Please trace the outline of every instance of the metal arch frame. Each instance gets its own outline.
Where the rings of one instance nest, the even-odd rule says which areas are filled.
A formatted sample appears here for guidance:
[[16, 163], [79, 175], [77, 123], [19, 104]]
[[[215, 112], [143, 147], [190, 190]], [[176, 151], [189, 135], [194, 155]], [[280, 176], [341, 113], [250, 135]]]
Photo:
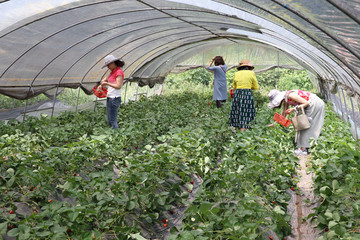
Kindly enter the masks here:
[[[5, 70], [0, 76], [0, 78], [3, 77], [3, 76], [9, 69], [11, 67], [22, 57], [27, 53], [43, 42], [60, 33], [67, 30], [72, 28], [75, 26], [81, 25], [81, 24], [93, 21], [93, 20], [98, 19], [105, 17], [126, 13], [129, 13], [127, 12], [118, 12], [109, 15], [105, 15], [98, 17], [86, 20], [69, 26], [49, 35], [38, 42], [32, 46], [24, 52], [8, 66]], [[153, 11], [152, 9], [148, 9], [146, 10], [141, 10], [133, 11], [131, 12], [149, 11]], [[29, 24], [27, 24], [23, 26], [27, 26]], [[1, 39], [4, 36], [0, 36]], [[35, 22], [34, 20], [33, 22]], [[140, 20], [139, 22], [141, 22]]]
[[[322, 58], [315, 58], [307, 51], [303, 51], [303, 49], [300, 49], [297, 44], [293, 44], [285, 39], [280, 38], [277, 36], [270, 36], [274, 38], [274, 39], [278, 39], [279, 41], [287, 43], [289, 46], [294, 48], [298, 50], [311, 59], [313, 59], [314, 63], [316, 63], [319, 68], [325, 69], [323, 71], [328, 73], [334, 76], [338, 76], [340, 78], [338, 79], [343, 79], [340, 75], [340, 73], [336, 71], [333, 70], [329, 65], [325, 64]], [[296, 57], [297, 58], [301, 58], [297, 55], [295, 55], [291, 53], [287, 53], [289, 54]], [[313, 67], [314, 71], [317, 72], [315, 67]], [[309, 63], [306, 64], [309, 65]], [[319, 72], [318, 75], [320, 75]], [[341, 81], [340, 83], [342, 83]]]
[[[193, 38], [197, 38], [201, 36], [207, 37], [206, 36], [208, 35], [203, 34], [199, 34], [197, 35], [196, 35], [184, 37], [179, 38], [173, 41], [167, 42], [166, 43], [151, 49], [151, 51], [154, 51], [159, 48], [164, 48], [165, 46], [183, 39]], [[151, 40], [151, 41], [144, 43], [138, 46], [143, 46], [150, 43], [158, 40], [159, 39], [163, 38], [164, 37], [160, 37], [156, 38]], [[124, 69], [128, 69], [130, 66], [134, 65], [134, 63], [141, 59], [141, 57], [138, 58], [130, 64]], [[125, 54], [122, 56], [125, 56], [129, 54], [135, 50], [136, 49], [132, 49]], [[154, 55], [158, 53], [159, 52], [156, 52], [151, 55]], [[187, 31], [190, 32], [199, 32], [197, 31]], [[175, 36], [179, 34], [175, 34], [171, 36]], [[135, 70], [131, 73], [136, 72], [136, 70]], [[208, 36], [213, 36], [209, 34]], [[178, 33], [181, 34], [183, 33]]]
[[[98, 19], [100, 18], [110, 16], [108, 15], [104, 16], [102, 16], [84, 21], [81, 22], [67, 27], [48, 36], [37, 43], [20, 55], [3, 73], [2, 76], [6, 73], [8, 69], [14, 65], [17, 61], [27, 53], [33, 49], [37, 46], [44, 41], [61, 32], [69, 29], [75, 26], [88, 22], [95, 20], [93, 19]], [[148, 11], [153, 11], [153, 9], [143, 9], [141, 10], [135, 10], [131, 12]], [[119, 13], [114, 13], [110, 15], [112, 15], [125, 14], [130, 12], [121, 12]], [[217, 14], [211, 11], [200, 11], [210, 14]], [[71, 48], [70, 46], [69, 48], [68, 48], [57, 56], [54, 58], [56, 58], [64, 52]], [[36, 77], [35, 77], [33, 81], [30, 85], [30, 90]], [[132, 22], [131, 24], [141, 22], [146, 20], [141, 20], [143, 21]], [[103, 33], [114, 28], [110, 28], [105, 31], [102, 31]], [[39, 72], [42, 72], [44, 68], [50, 64], [48, 64]], [[79, 43], [78, 41], [78, 43], [71, 45], [74, 46]], [[179, 10], [187, 10], [185, 9], [176, 9]], [[151, 19], [151, 20], [158, 19], [160, 18], [153, 18], [155, 19]], [[29, 95], [28, 93], [27, 97], [27, 99]], [[173, 10], [175, 9], [171, 9], [169, 10]]]
[[[164, 10], [160, 10], [160, 9], [153, 6], [140, 0], [140, 2], [144, 3], [145, 4], [150, 7], [162, 12], [162, 13], [170, 15], [172, 17], [174, 17], [182, 21], [185, 21], [189, 23], [190, 24], [194, 24], [192, 23], [187, 21], [179, 17], [174, 16], [168, 13], [163, 11]], [[202, 26], [196, 25], [197, 26], [201, 28], [205, 29], [211, 32], [212, 33], [211, 31], [206, 28]], [[266, 18], [260, 17], [266, 21], [270, 21], [266, 19], [264, 19]], [[301, 52], [304, 52], [300, 50], [298, 50]], [[350, 83], [349, 83], [350, 85], [352, 84]], [[189, 11], [188, 9], [187, 11]], [[195, 11], [194, 9], [193, 11]], [[237, 17], [236, 19], [238, 19]]]
[[[103, 1], [102, 3], [104, 3]], [[206, 28], [205, 27], [205, 29], [206, 29]], [[58, 86], [59, 86], [59, 85], [58, 84]]]
[[[213, 39], [220, 40], [225, 38], [217, 37], [212, 37], [214, 38], [210, 38], [198, 41], [199, 42], [191, 42], [185, 43], [178, 47], [192, 46], [181, 52], [189, 51], [187, 50], [193, 50], [193, 49], [198, 47], [201, 48], [206, 46], [210, 39]], [[160, 56], [171, 53], [174, 49], [172, 49], [160, 54]], [[172, 53], [174, 54], [170, 56], [170, 58], [174, 58], [172, 57], [179, 54], [177, 53]], [[154, 71], [154, 72], [158, 71], [159, 68], [160, 70], [160, 67], [157, 67]], [[190, 45], [195, 45], [197, 45], [195, 44], [199, 44], [201, 45], [195, 47]], [[150, 67], [151, 66], [147, 66], [145, 70], [144, 71]], [[202, 43], [203, 43], [202, 46], [201, 43]], [[153, 56], [155, 54], [154, 52]], [[236, 42], [235, 44], [237, 44]]]
[[[360, 78], [360, 75], [357, 74], [355, 69], [354, 69], [341, 59], [337, 57], [337, 54], [334, 54], [333, 51], [328, 48], [328, 47], [321, 43], [309, 34], [304, 31], [298, 27], [282, 17], [281, 17], [266, 9], [257, 5], [258, 4], [253, 3], [248, 0], [242, 0], [245, 2], [263, 11], [268, 13], [273, 16], [279, 19], [293, 27], [303, 34], [311, 39], [329, 52], [334, 57], [341, 62], [351, 70], [351, 72]], [[241, 9], [235, 6], [229, 5], [225, 3], [220, 2], [217, 0], [212, 0], [219, 3], [220, 3], [239, 10], [248, 12], [250, 14], [255, 15], [265, 20], [266, 21], [271, 22], [276, 25], [279, 25], [263, 17], [247, 11], [248, 10]], [[349, 72], [348, 71], [339, 65], [339, 67], [343, 69], [345, 72]], [[353, 85], [346, 79], [350, 86], [353, 87]], [[298, 35], [294, 33], [292, 33], [301, 38], [303, 38]], [[329, 55], [324, 52], [322, 52], [326, 55]], [[332, 57], [328, 56], [329, 58], [333, 59]], [[360, 83], [357, 83], [359, 86], [360, 88]], [[321, 50], [317, 48], [320, 52]]]
[[[109, 1], [103, 1], [101, 2], [92, 3], [88, 4], [79, 6], [77, 6], [73, 8], [78, 8], [85, 7], [96, 4], [103, 4], [107, 2], [111, 2]], [[155, 9], [159, 10], [158, 9], [148, 4], [143, 2], [144, 1], [138, 1], [146, 5], [150, 6], [150, 8]], [[69, 10], [62, 10], [62, 11], [54, 13], [55, 14], [57, 14], [61, 12], [67, 11]], [[207, 29], [201, 26], [199, 26], [205, 29]], [[248, 3], [250, 2], [246, 1], [244, 1]], [[189, 11], [189, 9], [185, 9], [188, 11]], [[276, 14], [275, 16], [279, 18]], [[264, 18], [266, 21], [270, 21], [268, 20], [267, 20]], [[39, 20], [38, 18], [36, 21]], [[180, 20], [184, 21], [183, 19]], [[294, 27], [297, 29], [299, 28]], [[256, 6], [256, 7], [260, 8], [257, 6]], [[163, 13], [165, 12], [163, 11], [162, 11]], [[253, 5], [255, 6], [254, 3]], [[289, 24], [287, 21], [286, 22]], [[138, 9], [137, 11], [139, 11]], [[273, 13], [272, 15], [274, 15]], [[172, 17], [174, 17], [173, 15]], [[178, 19], [180, 19], [179, 17]], [[335, 56], [337, 56], [336, 54]]]
[[356, 16], [346, 4], [347, 3], [342, 2], [340, 3], [335, 0], [326, 0], [330, 3], [335, 7], [341, 11], [356, 22], [360, 25], [360, 19], [356, 17]]
[[[302, 53], [314, 62], [315, 64], [317, 63], [319, 64], [317, 64], [319, 68], [327, 68], [322, 64], [320, 64], [320, 62], [318, 60], [313, 58], [308, 52], [303, 51], [303, 49], [299, 48], [298, 49], [298, 45], [294, 45], [290, 42], [288, 42], [283, 39], [279, 39], [279, 38], [275, 36], [271, 36], [273, 40], [274, 39], [277, 40], [286, 44], [290, 47], [296, 49], [300, 52]], [[292, 54], [288, 52], [283, 49], [276, 47], [278, 49], [284, 52], [286, 52], [294, 57], [299, 58], [297, 59], [302, 59], [302, 57], [296, 54]], [[267, 45], [274, 46], [274, 44], [270, 44], [271, 43], [271, 39], [267, 42], [261, 41], [259, 38], [257, 41], [258, 43], [262, 43]], [[236, 40], [236, 44], [239, 44], [238, 40], [243, 38], [235, 37], [231, 37]], [[157, 67], [157, 69], [153, 71], [155, 72], [159, 69]], [[323, 71], [325, 72], [329, 71], [324, 69]], [[311, 68], [316, 69], [314, 66]], [[171, 50], [167, 51], [169, 52], [173, 51]], [[145, 68], [149, 68], [151, 66], [149, 66]], [[146, 69], [142, 71], [145, 72], [146, 70]], [[166, 54], [165, 52], [164, 54]], [[270, 40], [270, 43], [269, 42]]]
[[[89, 51], [79, 59], [70, 67], [68, 69], [63, 75], [60, 79], [57, 85], [56, 84], [56, 88], [57, 90], [60, 86], [61, 81], [63, 80], [65, 76], [72, 67], [77, 63], [78, 63], [81, 58], [86, 55], [90, 52], [108, 41], [110, 40], [108, 38], [107, 40], [101, 43], [94, 48]], [[163, 30], [142, 36], [134, 40], [135, 41], [142, 39], [146, 37], [154, 35], [158, 33], [170, 31], [177, 29], [179, 29], [179, 27], [174, 27], [169, 29]], [[79, 84], [81, 86], [86, 76], [95, 65], [101, 61], [99, 60], [98, 62], [91, 67], [89, 71], [87, 71], [81, 80]], [[112, 39], [114, 39], [122, 35], [129, 34], [129, 32], [125, 33], [123, 33], [119, 35], [117, 35], [111, 38]], [[192, 31], [185, 31], [178, 34], [182, 34], [188, 32], [197, 32], [194, 30], [190, 30]], [[142, 29], [146, 29], [150, 27], [148, 25], [147, 27], [139, 28]], [[128, 43], [125, 44], [120, 46], [119, 48], [120, 48], [128, 44]], [[103, 78], [106, 73], [106, 70], [105, 72], [101, 78]], [[131, 49], [127, 54], [135, 49]], [[56, 98], [54, 98], [54, 107]], [[135, 30], [132, 31], [138, 31], [139, 29]], [[154, 27], [156, 26], [151, 26]], [[181, 27], [184, 28], [186, 27]], [[159, 38], [155, 39], [156, 40]]]
[[[60, 6], [57, 7], [50, 10], [48, 11], [52, 11], [52, 13], [45, 15], [39, 18], [37, 18], [25, 24], [18, 27], [16, 27], [0, 36], [0, 38], [1, 38], [23, 27], [33, 23], [49, 17], [55, 15], [68, 11], [70, 10], [68, 9], [66, 9], [58, 11], [53, 11], [58, 8], [63, 8]], [[120, 1], [122, 0], [105, 0], [101, 2], [89, 3], [82, 5], [78, 5], [74, 7], [71, 8], [71, 10], [81, 8], [99, 4], [104, 4], [108, 2]], [[68, 5], [72, 5], [76, 2], [74, 0], [74, 2], [68, 4]]]
[[[165, 54], [173, 51], [175, 49], [173, 48], [162, 53], [160, 53], [164, 50], [164, 46], [165, 46], [169, 43], [173, 43], [179, 40], [180, 39], [185, 39], [189, 37], [184, 37], [186, 38], [180, 38], [170, 42], [168, 42], [164, 45], [159, 46], [153, 49], [154, 52], [156, 49], [160, 49], [159, 50], [150, 55], [149, 58], [154, 59]], [[188, 46], [186, 45], [191, 45], [192, 43], [196, 44], [196, 43], [208, 41], [210, 39], [223, 39], [225, 38], [217, 37], [209, 37], [207, 38], [192, 42], [186, 41], [188, 42], [183, 42], [183, 44], [178, 46], [179, 47]], [[138, 69], [134, 69], [133, 74], [135, 74], [138, 70], [142, 69], [145, 65], [144, 63], [141, 67], [138, 67]], [[152, 58], [150, 57], [157, 55], [160, 54], [159, 56]], [[154, 70], [154, 72], [157, 71], [158, 68]], [[145, 62], [149, 62], [146, 60], [142, 61]], [[200, 36], [204, 36], [205, 38], [205, 34]], [[140, 58], [136, 59], [139, 60]], [[213, 36], [211, 35], [210, 35], [208, 36]], [[133, 62], [132, 64], [134, 64]]]
[[[155, 7], [148, 3], [146, 3], [142, 0], [137, 0], [137, 1], [142, 3], [147, 6], [154, 9], [155, 10], [156, 10], [171, 17], [175, 18], [179, 20], [195, 26], [203, 29], [210, 32], [212, 34], [218, 36], [218, 35], [214, 33], [205, 27], [198, 25], [197, 25], [193, 23], [176, 16], [173, 15], [169, 13], [164, 11], [163, 9], [158, 9], [160, 8]], [[190, 9], [186, 10], [189, 11], [189, 10]], [[195, 11], [197, 10], [192, 10]]]
[[[87, 6], [96, 4], [100, 4], [108, 2], [109, 1], [103, 1], [105, 2], [100, 2], [84, 5], [76, 7], [75, 8], [83, 7], [87, 7]], [[187, 23], [191, 23], [187, 21], [182, 19], [179, 17], [175, 17], [172, 15], [170, 15], [171, 17], [176, 18], [182, 21], [186, 21]], [[143, 10], [144, 11], [151, 11], [153, 9], [157, 10], [159, 9], [155, 8], [154, 8], [151, 6], [152, 9], [147, 9]], [[214, 13], [213, 11], [205, 11], [203, 12], [207, 12], [211, 14], [215, 14]], [[76, 26], [74, 25], [71, 26], [67, 28], [62, 29], [61, 31], [63, 31], [71, 27]], [[188, 9], [179, 9], [181, 8], [177, 9], [176, 10], [182, 10], [191, 11]], [[85, 21], [85, 22], [93, 20], [97, 18], [93, 18], [93, 19]], [[170, 14], [166, 13], [162, 10], [163, 13], [168, 15]], [[137, 10], [133, 12], [137, 12], [142, 10], [138, 10]], [[201, 28], [205, 29], [207, 28], [203, 28], [205, 27], [200, 26]], [[53, 13], [55, 14], [60, 13], [60, 12], [56, 12], [58, 13]], [[51, 35], [47, 38], [49, 38], [53, 35]], [[176, 9], [169, 9], [171, 10], [175, 10]], [[62, 12], [68, 10], [63, 10]], [[54, 33], [54, 35], [56, 34], [58, 33]], [[25, 53], [23, 55], [27, 53], [25, 51]], [[199, 27], [198, 25], [195, 26]], [[36, 45], [32, 46], [35, 47]], [[79, 23], [80, 24], [84, 22]], [[39, 41], [38, 45], [40, 43]], [[196, 10], [191, 10], [194, 11]], [[236, 19], [238, 19], [237, 17]], [[244, 21], [243, 19], [242, 21]], [[21, 56], [20, 57], [21, 59]]]
[[[40, 75], [42, 71], [59, 57], [72, 48], [77, 45], [93, 37], [108, 31], [108, 30], [112, 30], [114, 29], [123, 27], [123, 25], [115, 27], [114, 27], [110, 29], [106, 30], [96, 33], [91, 36], [85, 38], [81, 40], [67, 48], [63, 51], [48, 62], [35, 76], [33, 81]], [[151, 27], [155, 27], [155, 25], [151, 26], [148, 26], [136, 29], [129, 32], [123, 33], [119, 35], [115, 35], [115, 36], [109, 39], [107, 39], [107, 41], [112, 40], [120, 36], [144, 29]], [[184, 27], [176, 27], [178, 28], [173, 27], [173, 28], [168, 29], [157, 32], [154, 33], [158, 33], [172, 30], [182, 28], [186, 28]], [[59, 85], [63, 79], [64, 78], [61, 78], [58, 83], [57, 85]], [[136, 40], [143, 38], [141, 37], [142, 38], [137, 38]], [[104, 43], [103, 41], [100, 45]], [[161, 18], [156, 18], [159, 19], [163, 19]], [[139, 22], [134, 23], [135, 24]], [[154, 20], [156, 19], [151, 19]], [[149, 36], [151, 35], [146, 35]]]
[[[139, 9], [131, 11], [123, 12], [118, 12], [106, 15], [104, 15], [89, 19], [66, 27], [62, 29], [51, 34], [39, 41], [24, 52], [9, 65], [0, 76], [0, 79], [8, 71], [10, 67], [11, 67], [22, 57], [27, 53], [43, 42], [60, 33], [67, 30], [79, 25], [98, 19], [115, 15], [119, 15], [123, 14], [132, 13], [151, 11], [159, 11], [158, 9], [154, 8], [147, 9]], [[69, 10], [64, 10], [42, 17], [27, 23], [0, 36], [0, 39], [5, 36], [23, 27], [51, 16], [59, 14]], [[171, 17], [172, 18], [177, 19], [188, 24], [201, 28], [207, 31], [212, 32], [204, 27], [192, 24], [188, 21], [182, 19], [160, 10], [160, 12]], [[182, 9], [180, 8], [176, 9], [170, 8], [164, 10], [177, 10], [192, 11], [206, 13], [214, 15], [218, 15], [212, 11], [202, 11], [190, 9]], [[100, 2], [74, 7], [74, 9], [91, 6], [97, 4], [104, 4], [108, 2], [114, 2], [109, 0], [107, 1]], [[144, 22], [148, 20], [136, 21], [139, 22]]]
[[[357, 54], [359, 53], [353, 51], [349, 45], [342, 41], [337, 37], [321, 26], [317, 23], [308, 18], [303, 14], [288, 7], [285, 8], [287, 9], [296, 15], [301, 18], [315, 27], [320, 30], [327, 35], [336, 42], [348, 51], [355, 56], [360, 59], [360, 54]], [[285, 7], [277, 0], [270, 0], [277, 4], [283, 7]], [[359, 74], [358, 77], [360, 76]]]

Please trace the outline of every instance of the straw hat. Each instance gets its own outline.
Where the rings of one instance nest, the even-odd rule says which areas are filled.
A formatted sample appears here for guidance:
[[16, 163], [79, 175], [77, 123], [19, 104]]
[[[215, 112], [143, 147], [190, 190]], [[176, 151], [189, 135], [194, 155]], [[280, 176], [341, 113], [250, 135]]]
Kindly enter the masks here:
[[104, 66], [101, 68], [104, 68], [111, 63], [116, 61], [118, 60], [122, 61], [120, 59], [113, 56], [113, 55], [109, 55], [105, 57], [104, 60]]
[[254, 67], [250, 62], [248, 59], [242, 59], [239, 64], [239, 67], [247, 66], [251, 68], [250, 70], [253, 70], [254, 68]]
[[283, 91], [281, 92], [275, 89], [274, 89], [269, 92], [268, 97], [270, 101], [270, 103], [268, 105], [269, 108], [272, 109], [273, 109], [280, 106], [282, 101], [283, 101], [285, 97], [286, 91]]

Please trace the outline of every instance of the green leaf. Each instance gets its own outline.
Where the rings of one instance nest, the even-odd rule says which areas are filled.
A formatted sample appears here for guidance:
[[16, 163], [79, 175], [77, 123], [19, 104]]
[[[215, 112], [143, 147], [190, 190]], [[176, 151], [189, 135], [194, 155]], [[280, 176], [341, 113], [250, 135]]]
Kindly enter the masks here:
[[36, 236], [43, 237], [49, 236], [51, 233], [50, 231], [43, 231], [41, 232], [36, 232]]
[[7, 185], [8, 189], [10, 186], [11, 188], [15, 180], [15, 176], [12, 176], [9, 180], [8, 182], [7, 180]]
[[9, 168], [9, 170], [8, 168], [6, 172], [11, 176], [13, 176], [15, 171], [14, 170], [13, 168]]
[[332, 238], [337, 237], [337, 233], [336, 235], [335, 231], [329, 231], [327, 235], [326, 234], [328, 240], [329, 239], [334, 239]]
[[335, 221], [340, 221], [340, 216], [338, 212], [334, 212], [332, 216]]
[[183, 232], [179, 235], [180, 239], [187, 240], [194, 240], [194, 237], [192, 233], [188, 231], [185, 231]]
[[139, 234], [141, 233], [137, 233], [135, 234], [130, 234], [131, 237], [138, 240], [145, 240], [147, 239], [143, 237]]
[[333, 217], [332, 212], [328, 209], [327, 209], [324, 215], [329, 219], [333, 219]]
[[333, 180], [332, 184], [333, 190], [333, 192], [337, 189], [339, 188], [339, 184], [337, 180]]
[[127, 204], [127, 208], [126, 206], [127, 210], [131, 211], [130, 210], [134, 209], [136, 205], [134, 201], [129, 201]]
[[15, 228], [13, 229], [8, 232], [7, 233], [8, 236], [11, 237], [15, 237], [19, 235], [19, 229], [17, 228]]
[[330, 230], [331, 229], [338, 224], [338, 223], [334, 221], [330, 221], [328, 227], [329, 225]]
[[151, 217], [147, 216], [145, 219], [146, 222], [148, 223], [152, 223], [152, 221]]
[[205, 213], [204, 214], [208, 213], [211, 208], [212, 208], [212, 204], [210, 203], [201, 203], [199, 209], [201, 212], [201, 213]]
[[277, 206], [274, 208], [274, 212], [279, 213], [277, 214], [285, 215], [285, 212], [279, 207], [281, 206]]
[[7, 222], [3, 222], [5, 223], [0, 223], [0, 236], [4, 235], [6, 233], [7, 229]]
[[340, 236], [344, 236], [346, 233], [346, 228], [344, 226], [338, 225], [334, 228], [336, 234]]
[[67, 228], [65, 227], [58, 226], [54, 226], [52, 229], [52, 232], [57, 233], [65, 233]]
[[157, 203], [162, 206], [165, 205], [165, 199], [161, 197], [158, 197], [157, 199]]
[[325, 187], [321, 187], [320, 190], [320, 195], [324, 198], [328, 198], [326, 197], [331, 196], [332, 192], [330, 188], [327, 186], [323, 186]]

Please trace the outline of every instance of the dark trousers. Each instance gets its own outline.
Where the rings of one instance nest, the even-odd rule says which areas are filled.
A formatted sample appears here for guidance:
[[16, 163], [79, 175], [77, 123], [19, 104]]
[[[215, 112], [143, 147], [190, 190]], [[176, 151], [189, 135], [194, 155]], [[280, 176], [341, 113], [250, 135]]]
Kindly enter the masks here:
[[226, 102], [226, 100], [216, 100], [216, 104], [217, 108], [221, 108], [222, 107], [222, 103]]

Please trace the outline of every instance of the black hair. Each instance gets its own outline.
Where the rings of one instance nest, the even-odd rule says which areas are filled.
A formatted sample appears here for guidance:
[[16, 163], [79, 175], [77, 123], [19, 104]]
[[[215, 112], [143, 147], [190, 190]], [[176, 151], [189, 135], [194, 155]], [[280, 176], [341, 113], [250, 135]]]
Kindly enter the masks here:
[[115, 61], [114, 62], [117, 67], [123, 67], [125, 64], [125, 62], [120, 60], [117, 60]]
[[238, 72], [239, 71], [242, 70], [250, 70], [252, 69], [248, 66], [239, 66], [241, 67], [237, 67]]

